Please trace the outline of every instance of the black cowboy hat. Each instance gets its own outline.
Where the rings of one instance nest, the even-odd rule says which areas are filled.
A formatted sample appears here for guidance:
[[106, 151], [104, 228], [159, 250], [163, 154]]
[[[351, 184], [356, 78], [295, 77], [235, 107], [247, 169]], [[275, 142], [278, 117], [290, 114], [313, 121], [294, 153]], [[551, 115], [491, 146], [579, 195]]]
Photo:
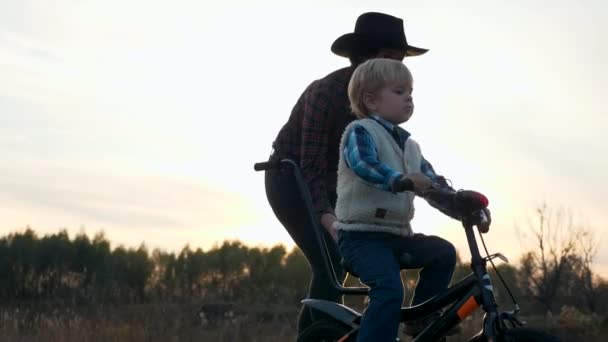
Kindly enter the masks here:
[[373, 12], [368, 12], [359, 16], [356, 22], [355, 29], [353, 33], [344, 34], [334, 41], [331, 47], [331, 51], [337, 55], [344, 57], [351, 57], [354, 51], [358, 51], [362, 48], [367, 48], [374, 47], [395, 49], [405, 51], [406, 56], [417, 56], [425, 53], [429, 50], [408, 45], [404, 30], [403, 20], [393, 16], [381, 13]]

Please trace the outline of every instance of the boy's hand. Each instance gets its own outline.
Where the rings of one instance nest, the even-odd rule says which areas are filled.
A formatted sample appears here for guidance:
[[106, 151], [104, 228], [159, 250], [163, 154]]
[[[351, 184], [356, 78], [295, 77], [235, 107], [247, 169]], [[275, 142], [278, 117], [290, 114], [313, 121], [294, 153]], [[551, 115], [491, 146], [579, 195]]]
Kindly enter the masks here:
[[413, 173], [407, 174], [407, 176], [406, 177], [412, 181], [414, 185], [414, 190], [417, 195], [421, 195], [424, 191], [428, 190], [431, 188], [432, 182], [430, 178], [425, 175], [421, 173]]

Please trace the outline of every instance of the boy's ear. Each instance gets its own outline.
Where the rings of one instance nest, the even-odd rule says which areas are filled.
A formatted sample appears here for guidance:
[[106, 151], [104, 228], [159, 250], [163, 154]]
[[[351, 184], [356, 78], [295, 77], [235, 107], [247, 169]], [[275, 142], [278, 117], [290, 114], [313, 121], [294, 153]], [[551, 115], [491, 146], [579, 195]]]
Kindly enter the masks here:
[[376, 108], [376, 99], [373, 93], [367, 92], [366, 91], [363, 95], [363, 102], [367, 109], [373, 112]]

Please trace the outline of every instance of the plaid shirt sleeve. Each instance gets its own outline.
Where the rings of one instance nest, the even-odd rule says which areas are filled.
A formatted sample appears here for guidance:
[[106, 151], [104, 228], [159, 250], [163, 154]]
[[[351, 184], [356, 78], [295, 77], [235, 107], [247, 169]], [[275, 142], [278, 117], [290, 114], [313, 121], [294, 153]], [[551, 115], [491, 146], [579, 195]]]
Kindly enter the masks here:
[[325, 176], [327, 172], [327, 158], [328, 146], [329, 130], [331, 117], [330, 115], [333, 109], [332, 99], [328, 91], [322, 91], [325, 89], [317, 89], [310, 92], [305, 102], [302, 126], [301, 157], [300, 165], [305, 179], [310, 189], [313, 205], [317, 215], [321, 215], [325, 213], [333, 213], [333, 209], [327, 195], [327, 185], [325, 180]]
[[349, 168], [362, 179], [371, 185], [386, 191], [391, 191], [394, 180], [400, 178], [402, 174], [379, 161], [375, 144], [372, 138], [365, 128], [359, 125], [354, 125], [352, 129], [347, 133], [348, 137], [344, 148], [342, 152]]
[[[423, 157], [421, 165], [421, 172], [431, 179], [433, 186], [443, 190], [451, 191], [455, 191], [448, 183], [443, 176], [437, 175], [432, 165]], [[424, 196], [424, 199], [433, 207], [450, 217], [458, 220], [459, 216], [457, 212], [453, 207], [453, 205], [451, 202], [441, 201], [436, 198], [432, 198], [432, 194], [431, 196]]]

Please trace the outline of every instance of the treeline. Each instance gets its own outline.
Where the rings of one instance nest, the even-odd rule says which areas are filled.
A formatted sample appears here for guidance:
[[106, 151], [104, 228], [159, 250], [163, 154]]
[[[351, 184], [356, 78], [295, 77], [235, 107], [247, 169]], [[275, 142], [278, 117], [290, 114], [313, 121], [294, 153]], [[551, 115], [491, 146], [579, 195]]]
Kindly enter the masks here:
[[17, 302], [48, 299], [70, 301], [76, 303], [135, 303], [159, 299], [177, 300], [190, 298], [229, 301], [270, 301], [276, 303], [295, 303], [305, 296], [309, 273], [306, 260], [296, 249], [289, 254], [282, 245], [271, 248], [250, 248], [239, 242], [227, 242], [206, 252], [199, 248], [194, 250], [187, 246], [178, 253], [170, 253], [157, 249], [150, 252], [143, 243], [139, 248], [112, 247], [110, 241], [100, 232], [91, 239], [84, 233], [80, 233], [71, 240], [66, 231], [40, 237], [29, 228], [22, 232], [16, 232], [0, 238], [0, 302]]
[[[116, 303], [138, 303], [167, 300], [174, 301], [226, 302], [298, 305], [307, 292], [310, 274], [307, 261], [298, 249], [289, 252], [282, 246], [267, 248], [248, 247], [239, 242], [226, 242], [207, 251], [185, 247], [178, 253], [170, 253], [157, 249], [150, 251], [143, 245], [137, 248], [111, 247], [109, 240], [101, 233], [90, 238], [82, 232], [71, 239], [66, 231], [40, 237], [31, 229], [0, 237], [0, 302], [15, 303], [45, 301], [59, 301], [75, 304]], [[575, 247], [569, 246], [565, 254], [559, 251], [544, 251], [548, 257], [536, 252], [525, 253], [518, 267], [503, 263], [498, 268], [522, 306], [529, 311], [558, 314], [562, 307], [574, 307], [583, 312], [606, 314], [608, 306], [608, 283], [602, 278], [594, 275], [584, 257]], [[412, 295], [417, 276], [415, 269], [403, 272], [407, 298]], [[510, 298], [495, 276], [494, 283], [500, 303], [509, 304]], [[470, 266], [459, 261], [454, 280], [460, 279], [470, 272]], [[348, 283], [356, 283], [356, 279], [349, 278]]]

